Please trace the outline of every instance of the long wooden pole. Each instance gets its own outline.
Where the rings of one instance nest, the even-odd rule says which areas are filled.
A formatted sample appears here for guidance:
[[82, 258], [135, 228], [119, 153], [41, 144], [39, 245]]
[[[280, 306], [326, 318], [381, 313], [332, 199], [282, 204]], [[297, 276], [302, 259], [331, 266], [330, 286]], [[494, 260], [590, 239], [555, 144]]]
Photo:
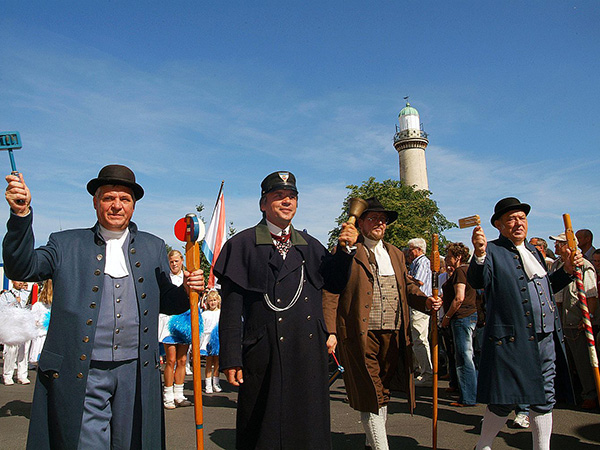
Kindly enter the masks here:
[[[196, 448], [200, 450], [204, 450], [203, 410], [202, 403], [202, 384], [201, 367], [200, 344], [199, 321], [199, 313], [198, 309], [199, 295], [197, 292], [190, 290], [189, 296], [191, 317], [192, 343], [193, 367], [194, 405], [196, 431]], [[191, 242], [187, 234], [186, 237], [186, 268], [190, 272], [200, 269], [200, 252], [198, 242]]]
[[[438, 410], [438, 328], [437, 311], [431, 311], [431, 337], [432, 355], [433, 377], [433, 392], [432, 401], [433, 405], [432, 418], [432, 446], [433, 450], [437, 450], [437, 432]], [[432, 241], [431, 261], [432, 267], [432, 297], [438, 298], [439, 288], [440, 256], [438, 246], [438, 234], [433, 234]]]
[[[575, 267], [576, 282], [579, 304], [583, 314], [583, 320], [585, 333], [588, 345], [589, 356], [595, 383], [596, 390], [598, 398], [600, 398], [600, 374], [598, 358], [595, 345], [595, 339], [593, 333], [588, 305], [583, 282], [583, 273], [581, 267]], [[571, 252], [573, 258], [577, 249], [575, 238], [569, 214], [563, 214], [563, 219], [565, 226], [565, 234], [567, 238], [567, 244]]]

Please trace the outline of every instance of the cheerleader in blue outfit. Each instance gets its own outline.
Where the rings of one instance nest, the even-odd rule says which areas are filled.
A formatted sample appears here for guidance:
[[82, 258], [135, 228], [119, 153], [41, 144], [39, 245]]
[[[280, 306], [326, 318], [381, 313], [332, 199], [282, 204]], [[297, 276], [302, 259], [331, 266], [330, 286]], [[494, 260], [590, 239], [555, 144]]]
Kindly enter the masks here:
[[219, 293], [215, 290], [208, 291], [205, 301], [206, 310], [202, 312], [202, 320], [204, 327], [200, 342], [200, 350], [201, 354], [206, 356], [205, 381], [205, 393], [221, 392], [222, 389], [219, 383], [219, 343], [218, 326], [220, 314], [221, 300]]
[[[184, 396], [183, 392], [187, 354], [190, 342], [191, 332], [186, 333], [185, 328], [189, 328], [189, 312], [178, 315], [170, 316], [163, 314], [159, 314], [159, 341], [164, 345], [166, 356], [166, 362], [164, 370], [164, 385], [163, 400], [165, 409], [174, 409], [178, 406], [190, 406], [191, 402]], [[178, 250], [173, 250], [168, 253], [169, 266], [171, 270], [170, 277], [173, 284], [180, 286], [183, 282], [183, 255]], [[183, 328], [185, 330], [177, 332]]]

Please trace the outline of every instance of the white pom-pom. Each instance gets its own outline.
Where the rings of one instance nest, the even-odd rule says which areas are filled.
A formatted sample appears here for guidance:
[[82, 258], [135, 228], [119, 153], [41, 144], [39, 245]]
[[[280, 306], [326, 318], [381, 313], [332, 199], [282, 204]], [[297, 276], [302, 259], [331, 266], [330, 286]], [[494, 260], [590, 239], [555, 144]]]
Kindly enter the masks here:
[[37, 331], [35, 325], [35, 319], [31, 310], [7, 306], [0, 306], [0, 343], [8, 345], [19, 345], [31, 340], [37, 336]]

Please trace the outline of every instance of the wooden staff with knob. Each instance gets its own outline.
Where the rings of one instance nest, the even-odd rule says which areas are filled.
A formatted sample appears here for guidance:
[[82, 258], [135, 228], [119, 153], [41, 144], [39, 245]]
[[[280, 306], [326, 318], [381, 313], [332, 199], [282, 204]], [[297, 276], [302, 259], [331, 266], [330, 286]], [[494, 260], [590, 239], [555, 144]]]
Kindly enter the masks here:
[[[438, 411], [438, 330], [437, 311], [431, 311], [431, 336], [432, 358], [433, 382], [433, 394], [432, 401], [433, 405], [432, 418], [432, 449], [437, 450], [437, 433]], [[432, 239], [431, 261], [432, 271], [432, 297], [438, 298], [439, 286], [440, 256], [438, 246], [438, 234], [433, 234]]]
[[[583, 314], [583, 319], [584, 329], [588, 346], [589, 356], [595, 383], [596, 390], [598, 398], [600, 398], [600, 374], [598, 358], [595, 345], [595, 339], [593, 333], [590, 316], [583, 280], [583, 272], [581, 267], [575, 267], [576, 284], [579, 304]], [[573, 259], [577, 250], [576, 242], [569, 214], [563, 214], [563, 219], [565, 227], [565, 233], [568, 247], [571, 251], [571, 258]]]
[[[199, 293], [190, 289], [189, 296], [191, 318], [193, 370], [194, 407], [196, 430], [196, 448], [200, 450], [204, 449], [203, 411], [202, 404], [202, 388], [201, 365], [200, 347], [199, 314], [198, 306], [199, 300]], [[200, 252], [198, 241], [204, 238], [205, 230], [204, 224], [194, 215], [190, 213], [184, 218], [179, 220], [175, 226], [175, 234], [178, 239], [186, 242], [186, 247], [185, 254], [187, 271], [192, 272], [200, 269]]]

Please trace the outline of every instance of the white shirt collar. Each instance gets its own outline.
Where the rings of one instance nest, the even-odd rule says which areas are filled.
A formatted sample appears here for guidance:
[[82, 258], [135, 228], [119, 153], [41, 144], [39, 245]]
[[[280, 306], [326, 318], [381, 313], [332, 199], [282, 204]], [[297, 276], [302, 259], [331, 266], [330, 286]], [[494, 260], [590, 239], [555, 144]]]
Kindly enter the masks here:
[[269, 221], [265, 219], [269, 230], [271, 234], [279, 236], [281, 235], [283, 230], [285, 230], [288, 235], [290, 230], [291, 225], [288, 225], [286, 228], [282, 229]]

